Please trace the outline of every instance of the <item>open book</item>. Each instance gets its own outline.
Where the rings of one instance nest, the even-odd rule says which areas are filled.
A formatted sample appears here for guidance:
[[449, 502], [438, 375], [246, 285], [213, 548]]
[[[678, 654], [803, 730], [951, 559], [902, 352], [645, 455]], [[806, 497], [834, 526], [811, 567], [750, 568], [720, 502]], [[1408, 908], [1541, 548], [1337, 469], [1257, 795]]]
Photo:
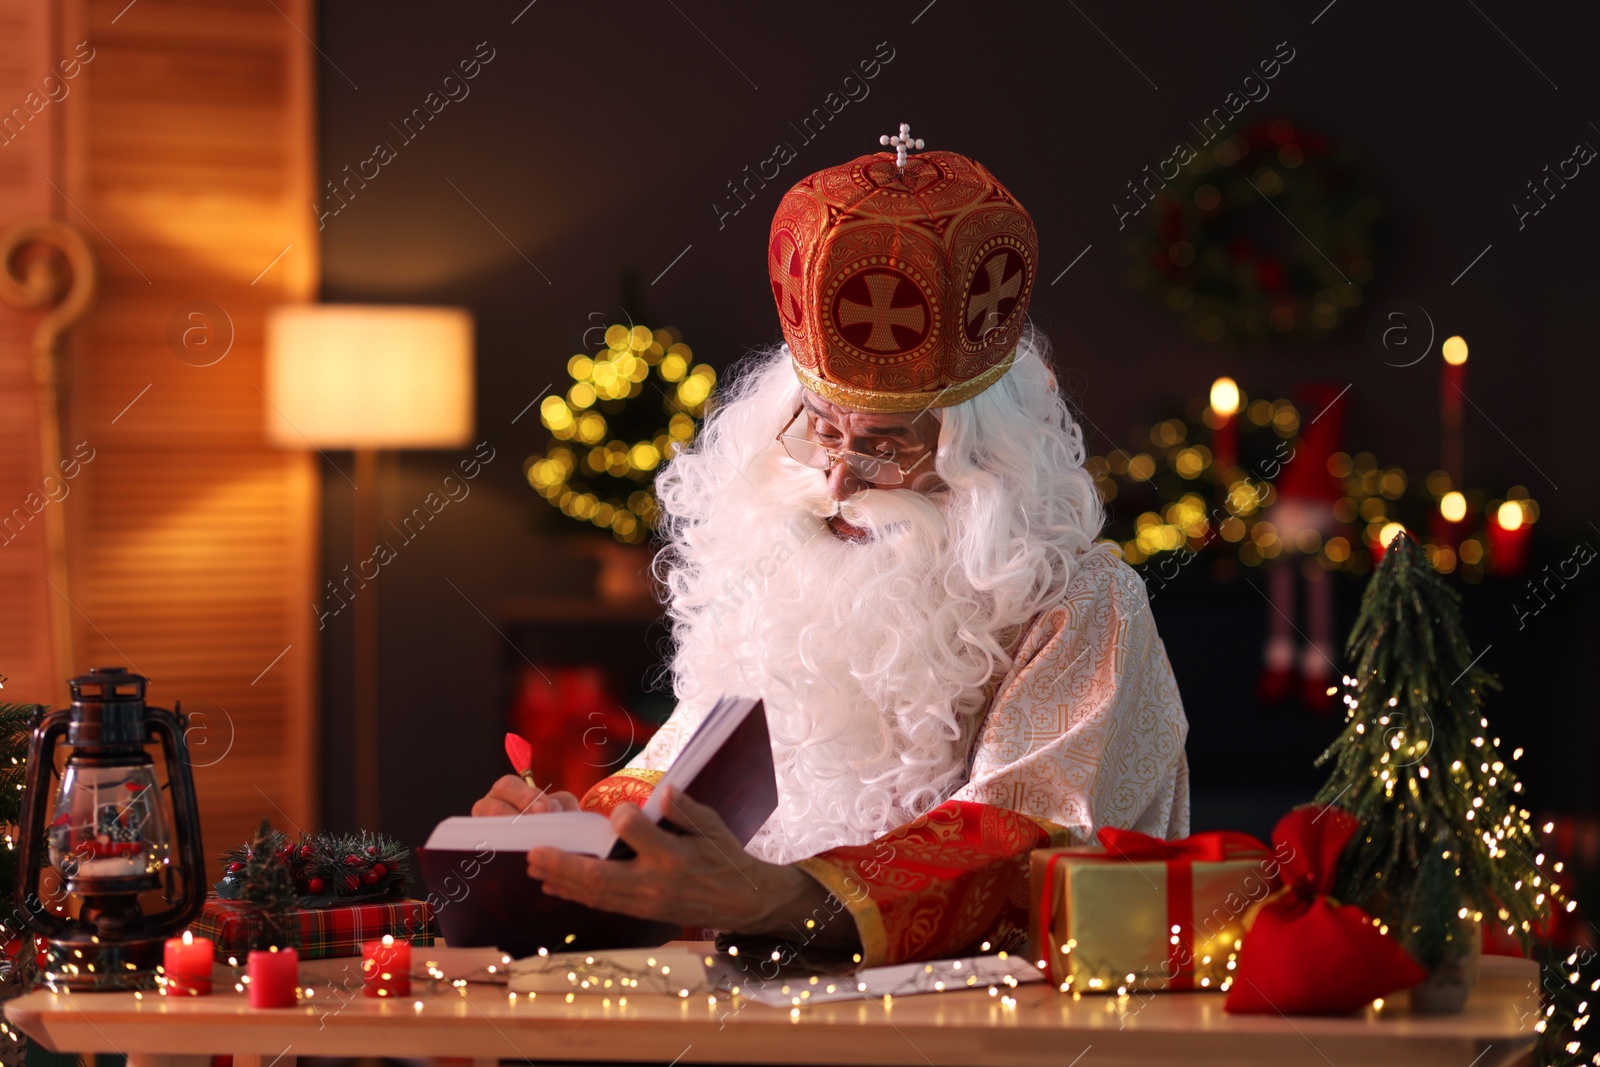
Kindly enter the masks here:
[[[493, 946], [519, 957], [547, 947], [553, 951], [653, 946], [679, 936], [679, 927], [604, 912], [542, 894], [540, 883], [527, 875], [526, 852], [544, 846], [623, 862], [632, 851], [618, 839], [608, 817], [592, 812], [556, 812], [488, 817], [452, 817], [440, 822], [416, 856], [445, 943], [454, 947]], [[644, 814], [664, 826], [659, 798], [662, 787], [674, 786], [693, 799], [716, 810], [741, 843], [747, 843], [776, 809], [777, 792], [764, 706], [760, 700], [725, 696], [709, 711], [643, 807]]]

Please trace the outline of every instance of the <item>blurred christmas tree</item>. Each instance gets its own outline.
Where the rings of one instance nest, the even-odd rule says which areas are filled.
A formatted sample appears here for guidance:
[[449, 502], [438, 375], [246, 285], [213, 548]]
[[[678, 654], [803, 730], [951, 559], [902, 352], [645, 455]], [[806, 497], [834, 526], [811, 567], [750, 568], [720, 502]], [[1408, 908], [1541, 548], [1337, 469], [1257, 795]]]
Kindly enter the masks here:
[[528, 457], [523, 468], [530, 485], [566, 516], [610, 531], [615, 540], [636, 545], [645, 541], [656, 519], [656, 502], [650, 485], [657, 470], [677, 448], [692, 438], [717, 382], [714, 369], [697, 362], [676, 330], [612, 324], [605, 331], [606, 347], [593, 356], [580, 353], [569, 358], [567, 369], [571, 382], [564, 394], [547, 396], [540, 405], [540, 419], [554, 439], [546, 452]]
[[[1232, 465], [1221, 462], [1214, 451], [1223, 420], [1202, 395], [1192, 398], [1161, 420], [1135, 431], [1137, 444], [1087, 458], [1086, 465], [1105, 503], [1115, 503], [1104, 534], [1121, 544], [1124, 561], [1135, 565], [1207, 551], [1253, 568], [1297, 558], [1324, 571], [1367, 575], [1395, 528], [1429, 531], [1420, 547], [1434, 569], [1474, 585], [1491, 573], [1518, 574], [1518, 566], [1498, 552], [1497, 535], [1533, 525], [1540, 519], [1540, 508], [1524, 486], [1514, 485], [1503, 493], [1456, 482], [1443, 469], [1424, 474], [1382, 464], [1374, 453], [1335, 451], [1326, 460], [1326, 470], [1343, 494], [1331, 504], [1338, 530], [1286, 537], [1273, 520], [1281, 471], [1302, 448], [1302, 423], [1316, 423], [1317, 412], [1304, 412], [1289, 398], [1250, 397], [1241, 389], [1237, 414], [1231, 418], [1238, 456]], [[1160, 587], [1165, 568], [1151, 567], [1144, 573]]]
[[[6, 901], [12, 901], [20, 866], [20, 857], [16, 850], [16, 839], [19, 831], [24, 795], [22, 788], [26, 775], [27, 755], [34, 716], [44, 710], [40, 706], [31, 704], [0, 703], [0, 824], [4, 827], [6, 847], [0, 854], [0, 893]], [[15, 932], [12, 921], [0, 926], [0, 935], [8, 938]]]
[[[0, 703], [0, 824], [3, 828], [6, 848], [0, 852], [0, 900], [6, 901], [5, 918], [0, 924], [0, 944], [4, 945], [3, 974], [0, 978], [0, 1003], [19, 995], [31, 984], [36, 968], [34, 941], [12, 904], [21, 866], [21, 856], [17, 848], [24, 798], [23, 785], [26, 777], [28, 749], [34, 717], [46, 709], [34, 704]], [[29, 1042], [24, 1036], [7, 1022], [0, 1020], [0, 1064], [8, 1066], [25, 1062]]]
[[1486, 689], [1499, 686], [1472, 656], [1461, 626], [1458, 595], [1445, 585], [1408, 533], [1395, 536], [1366, 590], [1346, 652], [1355, 661], [1345, 730], [1317, 762], [1335, 761], [1334, 771], [1316, 799], [1356, 813], [1365, 826], [1341, 856], [1339, 899], [1361, 905], [1385, 922], [1417, 960], [1431, 971], [1472, 951], [1478, 920], [1501, 924], [1528, 947], [1559, 888], [1548, 880], [1529, 811], [1517, 805], [1522, 786], [1500, 754], [1481, 709]]

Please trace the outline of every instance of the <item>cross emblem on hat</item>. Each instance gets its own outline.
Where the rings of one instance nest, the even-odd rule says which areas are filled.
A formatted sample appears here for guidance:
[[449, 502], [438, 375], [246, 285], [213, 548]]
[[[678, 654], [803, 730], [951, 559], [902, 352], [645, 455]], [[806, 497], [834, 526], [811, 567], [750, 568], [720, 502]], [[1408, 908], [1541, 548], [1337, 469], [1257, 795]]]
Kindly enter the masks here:
[[898, 135], [880, 135], [880, 145], [895, 147], [896, 153], [896, 164], [898, 169], [903, 170], [906, 162], [908, 148], [919, 150], [924, 149], [925, 142], [921, 139], [912, 139], [909, 134], [909, 124], [900, 122]]
[[[903, 286], [911, 284], [900, 274], [880, 269], [867, 271], [857, 276], [860, 284], [842, 289], [835, 310], [835, 318], [840, 327], [868, 326], [866, 337], [859, 341], [860, 346], [873, 352], [889, 354], [904, 351], [920, 342], [927, 332], [928, 322], [927, 307], [914, 291], [909, 302], [895, 303]], [[906, 344], [896, 330], [913, 335]], [[859, 300], [863, 286], [865, 290], [866, 302]]]
[[[1008, 314], [1021, 290], [1025, 272], [1020, 256], [1008, 249], [1000, 249], [990, 254], [981, 265], [974, 279], [973, 289], [968, 295], [966, 328], [970, 339], [978, 341], [998, 327], [1002, 319], [1001, 308], [1006, 305]], [[985, 286], [980, 292], [978, 285]]]

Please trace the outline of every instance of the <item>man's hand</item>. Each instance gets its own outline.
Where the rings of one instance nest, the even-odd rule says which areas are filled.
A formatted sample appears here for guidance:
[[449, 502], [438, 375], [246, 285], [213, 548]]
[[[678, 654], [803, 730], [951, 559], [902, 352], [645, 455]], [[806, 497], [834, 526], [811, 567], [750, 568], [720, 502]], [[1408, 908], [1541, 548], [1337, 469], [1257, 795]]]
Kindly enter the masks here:
[[[840, 909], [827, 909], [828, 890], [798, 867], [770, 864], [747, 854], [716, 812], [673, 789], [663, 796], [663, 818], [688, 832], [678, 835], [653, 824], [635, 804], [622, 803], [610, 815], [618, 834], [637, 854], [631, 861], [603, 860], [542, 847], [528, 853], [528, 876], [543, 880], [543, 892], [601, 909], [679, 925], [704, 926], [739, 933], [803, 938], [823, 944], [850, 944], [857, 938], [853, 920]], [[804, 922], [815, 915], [817, 926], [807, 929]]]
[[534, 788], [517, 775], [506, 775], [497, 780], [487, 795], [474, 803], [471, 814], [475, 816], [496, 816], [579, 810], [579, 799], [570, 792], [551, 792]]

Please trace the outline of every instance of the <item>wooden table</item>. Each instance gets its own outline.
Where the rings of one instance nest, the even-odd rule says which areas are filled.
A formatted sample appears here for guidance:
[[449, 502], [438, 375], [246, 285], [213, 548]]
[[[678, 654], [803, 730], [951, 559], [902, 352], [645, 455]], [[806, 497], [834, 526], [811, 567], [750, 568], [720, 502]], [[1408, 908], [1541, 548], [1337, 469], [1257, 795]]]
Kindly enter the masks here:
[[[485, 985], [429, 992], [425, 983], [414, 983], [413, 996], [394, 1002], [364, 998], [335, 992], [357, 972], [358, 961], [330, 960], [303, 963], [300, 983], [317, 991], [296, 1009], [252, 1010], [219, 968], [217, 994], [199, 999], [148, 994], [32, 992], [5, 1005], [7, 1019], [53, 1051], [127, 1053], [131, 1067], [204, 1063], [195, 1054], [233, 1053], [236, 1067], [292, 1067], [296, 1055], [393, 1056], [469, 1059], [484, 1067], [496, 1061], [813, 1064], [929, 1067], [985, 1065], [1106, 1067], [1139, 1063], [1264, 1064], [1327, 1067], [1377, 1067], [1387, 1064], [1494, 1067], [1512, 1062], [1532, 1047], [1537, 1006], [1535, 965], [1530, 961], [1486, 957], [1482, 977], [1461, 1016], [1411, 1017], [1392, 1005], [1351, 1018], [1229, 1016], [1216, 993], [1153, 994], [1148, 999], [1061, 995], [1043, 983], [1017, 987], [1012, 1007], [980, 990], [813, 1005], [793, 1017], [784, 1009], [721, 998], [630, 995], [625, 1006], [596, 994], [518, 996]], [[447, 974], [463, 974], [492, 958], [481, 951], [440, 948], [417, 950], [416, 961], [436, 959]]]

